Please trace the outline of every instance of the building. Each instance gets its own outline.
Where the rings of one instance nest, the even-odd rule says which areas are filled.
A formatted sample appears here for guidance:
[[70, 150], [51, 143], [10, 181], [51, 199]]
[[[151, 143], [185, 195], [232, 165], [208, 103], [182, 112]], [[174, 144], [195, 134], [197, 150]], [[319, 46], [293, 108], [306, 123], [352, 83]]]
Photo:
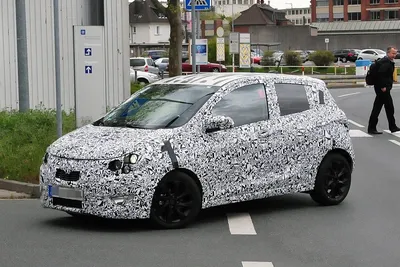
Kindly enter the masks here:
[[399, 0], [311, 0], [311, 22], [318, 22], [351, 21], [376, 21], [399, 20], [400, 3]]
[[131, 45], [132, 44], [148, 43], [152, 44], [163, 43], [169, 43], [170, 31], [170, 27], [169, 22], [166, 16], [158, 10], [155, 7], [150, 0], [137, 0], [130, 3], [129, 8], [129, 16], [130, 32], [129, 37]]
[[284, 11], [273, 8], [270, 5], [262, 3], [258, 3], [253, 5], [248, 9], [242, 12], [240, 16], [234, 20], [234, 28], [235, 32], [249, 33], [249, 26], [279, 26], [292, 25], [291, 21], [286, 18], [286, 14]]
[[295, 8], [283, 9], [282, 11], [286, 12], [286, 18], [291, 21], [294, 25], [309, 25], [311, 22], [311, 8], [309, 7], [306, 7], [302, 8]]
[[214, 2], [214, 6], [213, 6], [216, 13], [219, 14], [223, 15], [227, 17], [231, 17], [234, 15], [239, 14], [244, 11], [246, 10], [254, 4], [257, 3], [257, 0], [216, 0], [212, 2]]
[[[19, 110], [21, 102], [31, 109], [39, 108], [52, 109], [56, 108], [56, 98], [54, 30], [53, 0], [30, 1], [0, 0], [0, 33], [2, 40], [0, 44], [0, 61], [2, 65], [0, 69], [0, 110]], [[82, 71], [81, 66], [75, 66], [74, 57], [74, 26], [104, 26], [104, 43], [106, 104], [110, 108], [115, 107], [130, 95], [129, 49], [128, 38], [128, 0], [59, 0], [59, 34], [60, 40], [60, 75], [61, 99], [63, 110], [68, 112], [75, 107], [75, 80], [75, 69]], [[17, 37], [18, 29], [26, 29], [26, 37]], [[19, 18], [21, 12], [26, 17], [26, 24]], [[25, 45], [18, 46], [18, 40], [27, 40]], [[21, 86], [19, 80], [23, 81], [28, 86]], [[20, 7], [21, 2], [25, 7], [25, 11]], [[18, 61], [22, 61], [20, 67]]]

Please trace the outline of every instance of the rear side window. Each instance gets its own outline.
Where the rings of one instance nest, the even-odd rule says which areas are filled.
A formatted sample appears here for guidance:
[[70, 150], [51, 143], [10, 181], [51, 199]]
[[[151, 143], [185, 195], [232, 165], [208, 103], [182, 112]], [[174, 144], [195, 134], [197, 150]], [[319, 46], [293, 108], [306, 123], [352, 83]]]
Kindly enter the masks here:
[[310, 107], [306, 93], [304, 85], [297, 84], [279, 83], [275, 83], [275, 89], [277, 94], [281, 117], [282, 116], [293, 114], [305, 111], [309, 109]]
[[152, 66], [154, 65], [152, 64], [154, 64], [152, 59], [146, 59], [147, 65]]
[[145, 60], [143, 59], [130, 59], [130, 66], [134, 67], [143, 66], [145, 65]]

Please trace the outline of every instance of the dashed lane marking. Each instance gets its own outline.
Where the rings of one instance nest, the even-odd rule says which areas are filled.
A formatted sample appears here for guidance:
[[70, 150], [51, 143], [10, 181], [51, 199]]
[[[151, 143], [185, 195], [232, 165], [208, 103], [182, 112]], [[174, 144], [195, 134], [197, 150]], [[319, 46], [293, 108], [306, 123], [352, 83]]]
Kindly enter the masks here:
[[360, 92], [354, 92], [356, 93], [352, 93], [340, 95], [338, 96], [339, 98], [348, 96], [360, 94]]
[[364, 126], [352, 120], [348, 119], [349, 122], [354, 125], [361, 128], [364, 128]]
[[360, 130], [349, 130], [350, 137], [372, 137], [372, 135], [370, 135]]
[[395, 140], [388, 140], [391, 142], [399, 146], [400, 146], [400, 142]]
[[242, 261], [242, 267], [273, 267], [275, 266], [271, 263], [273, 262], [260, 262], [246, 261]]
[[231, 214], [227, 214], [229, 229], [232, 235], [255, 235], [257, 234], [254, 227], [251, 217], [248, 213], [233, 213]]
[[400, 138], [400, 132], [391, 133], [391, 131], [389, 130], [384, 130], [384, 132], [388, 133], [397, 137]]

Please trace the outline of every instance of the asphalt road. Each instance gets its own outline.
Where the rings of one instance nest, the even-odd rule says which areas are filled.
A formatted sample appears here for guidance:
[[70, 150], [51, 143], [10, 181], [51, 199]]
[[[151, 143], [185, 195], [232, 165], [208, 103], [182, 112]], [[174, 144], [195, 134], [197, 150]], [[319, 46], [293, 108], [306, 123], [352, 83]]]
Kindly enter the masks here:
[[[400, 136], [387, 133], [374, 137], [366, 135], [366, 127], [374, 96], [371, 88], [355, 88], [350, 89], [331, 89], [332, 93], [353, 123], [351, 127], [357, 162], [351, 190], [345, 202], [335, 207], [319, 207], [307, 195], [299, 194], [212, 209], [202, 213], [197, 223], [187, 229], [171, 231], [151, 231], [146, 221], [127, 221], [109, 222], [95, 220], [79, 221], [62, 212], [41, 209], [37, 200], [0, 200], [0, 267], [69, 266], [159, 267], [288, 267], [326, 267], [330, 266], [351, 267], [399, 267], [400, 257], [400, 208], [398, 191], [400, 187]], [[397, 107], [396, 116], [400, 123], [400, 90], [395, 88], [392, 94]], [[380, 129], [388, 129], [384, 109], [379, 123]]]

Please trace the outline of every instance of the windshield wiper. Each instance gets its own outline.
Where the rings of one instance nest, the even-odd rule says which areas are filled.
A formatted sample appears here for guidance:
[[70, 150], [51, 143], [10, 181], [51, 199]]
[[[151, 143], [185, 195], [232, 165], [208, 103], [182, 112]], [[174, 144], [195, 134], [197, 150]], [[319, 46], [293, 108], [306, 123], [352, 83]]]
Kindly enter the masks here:
[[173, 102], [177, 103], [188, 104], [193, 105], [194, 103], [187, 102], [183, 101], [175, 100], [168, 99], [158, 98], [153, 98], [155, 99], [151, 99], [151, 101], [156, 101], [154, 100], [169, 102]]
[[175, 117], [169, 122], [165, 125], [165, 128], [167, 128], [172, 124], [178, 119], [180, 118], [180, 115], [178, 115]]

